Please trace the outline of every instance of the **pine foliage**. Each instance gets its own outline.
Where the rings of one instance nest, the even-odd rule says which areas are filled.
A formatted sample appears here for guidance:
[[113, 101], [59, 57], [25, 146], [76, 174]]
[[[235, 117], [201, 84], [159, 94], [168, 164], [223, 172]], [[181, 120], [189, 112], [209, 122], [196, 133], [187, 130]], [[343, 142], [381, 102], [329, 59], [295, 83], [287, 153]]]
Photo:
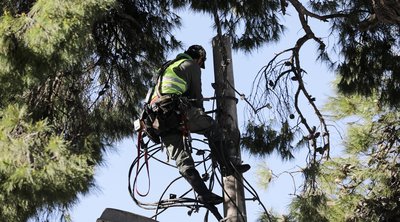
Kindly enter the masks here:
[[[122, 0], [118, 1], [79, 1], [39, 0], [37, 1], [2, 1], [0, 10], [0, 110], [3, 116], [0, 127], [4, 130], [4, 136], [0, 139], [2, 156], [0, 168], [2, 193], [0, 211], [0, 221], [26, 221], [29, 217], [46, 215], [50, 212], [63, 214], [76, 200], [78, 194], [88, 192], [93, 185], [94, 168], [103, 162], [103, 152], [115, 142], [133, 134], [133, 122], [139, 115], [141, 102], [154, 71], [163, 62], [167, 52], [181, 45], [171, 34], [170, 30], [179, 25], [179, 17], [172, 12], [165, 1], [156, 2]], [[21, 114], [20, 119], [8, 115], [14, 111]], [[11, 161], [14, 152], [23, 159]], [[22, 136], [13, 135], [18, 131]]]
[[191, 0], [187, 1], [174, 1], [175, 7], [180, 8], [189, 6], [191, 10], [211, 15], [215, 18], [217, 16], [220, 24], [214, 24], [216, 29], [221, 28], [224, 35], [231, 37], [233, 48], [242, 50], [249, 52], [262, 46], [269, 43], [278, 41], [285, 30], [284, 26], [281, 22], [279, 13], [281, 1], [277, 0], [246, 0], [238, 1], [234, 0], [220, 1], [208, 1]]
[[[319, 209], [318, 214], [324, 214], [327, 221], [395, 221], [399, 218], [400, 178], [399, 151], [400, 139], [399, 126], [400, 117], [398, 109], [377, 106], [377, 96], [367, 100], [359, 96], [346, 97], [342, 95], [332, 99], [328, 106], [336, 113], [339, 119], [346, 117], [354, 120], [349, 126], [345, 146], [346, 156], [331, 159], [322, 165], [318, 178], [319, 183], [326, 197], [325, 202], [315, 203], [308, 206], [313, 209]], [[300, 199], [296, 198], [292, 205], [296, 212], [307, 205], [299, 204]], [[297, 218], [304, 217], [304, 213]]]
[[292, 144], [296, 138], [296, 132], [290, 128], [288, 122], [283, 122], [280, 131], [277, 131], [270, 126], [261, 125], [257, 125], [249, 121], [246, 126], [245, 132], [242, 136], [241, 141], [241, 145], [247, 149], [251, 154], [256, 155], [262, 157], [269, 155], [274, 152], [274, 151], [278, 153], [282, 160], [289, 160], [294, 159], [293, 150], [298, 149], [306, 145], [303, 140], [298, 141], [297, 145], [293, 146]]
[[0, 221], [24, 221], [33, 216], [38, 216], [38, 209], [45, 209], [49, 212], [53, 212], [61, 211], [71, 205], [79, 192], [87, 192], [92, 185], [86, 181], [93, 176], [94, 166], [89, 163], [92, 161], [89, 156], [79, 155], [68, 150], [68, 142], [54, 132], [46, 120], [34, 122], [30, 121], [28, 116], [26, 107], [13, 106], [9, 106], [0, 113], [0, 176], [1, 180], [0, 191], [0, 201], [2, 204], [0, 208]]
[[310, 1], [313, 8], [316, 12], [335, 15], [343, 15], [331, 20], [331, 27], [333, 31], [338, 33], [339, 38], [337, 43], [344, 60], [339, 62], [337, 69], [341, 78], [338, 86], [340, 90], [348, 95], [355, 93], [365, 96], [377, 95], [380, 103], [388, 104], [393, 106], [400, 103], [398, 95], [400, 91], [399, 87], [400, 81], [399, 75], [400, 71], [400, 56], [399, 52], [400, 44], [400, 23], [398, 12], [400, 5], [398, 1], [389, 0], [373, 2], [364, 0], [360, 1], [350, 1], [342, 0], [338, 1], [322, 0]]

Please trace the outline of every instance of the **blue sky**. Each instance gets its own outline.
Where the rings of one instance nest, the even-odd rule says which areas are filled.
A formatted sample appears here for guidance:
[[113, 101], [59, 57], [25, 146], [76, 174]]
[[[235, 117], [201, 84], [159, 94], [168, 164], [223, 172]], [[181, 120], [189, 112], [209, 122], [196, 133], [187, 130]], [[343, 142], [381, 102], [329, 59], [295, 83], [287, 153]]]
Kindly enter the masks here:
[[[96, 221], [105, 208], [114, 208], [131, 212], [149, 217], [154, 215], [154, 211], [144, 210], [137, 206], [130, 197], [128, 191], [128, 170], [137, 153], [134, 138], [129, 138], [115, 145], [115, 151], [110, 151], [106, 156], [106, 165], [97, 168], [96, 177], [98, 189], [89, 194], [80, 198], [80, 202], [73, 208], [71, 215], [74, 222]], [[299, 151], [296, 155], [296, 161], [283, 162], [275, 155], [263, 159], [254, 157], [243, 151], [242, 158], [244, 162], [252, 164], [252, 169], [243, 175], [257, 191], [266, 207], [278, 213], [285, 213], [293, 192], [293, 186], [299, 186], [300, 182], [294, 184], [290, 175], [282, 172], [289, 171], [295, 171], [304, 165], [306, 151]], [[250, 95], [250, 89], [253, 79], [259, 70], [277, 53], [294, 45], [296, 40], [304, 34], [297, 21], [297, 14], [292, 17], [285, 17], [288, 31], [278, 44], [268, 45], [251, 54], [244, 54], [240, 52], [233, 52], [233, 69], [235, 80], [235, 86], [238, 91], [246, 95]], [[193, 44], [200, 44], [206, 49], [207, 53], [206, 69], [202, 72], [203, 88], [203, 93], [205, 97], [213, 96], [214, 92], [210, 84], [214, 82], [212, 51], [211, 39], [217, 34], [212, 29], [212, 20], [208, 15], [192, 14], [182, 11], [182, 17], [183, 27], [175, 32], [178, 39], [182, 40], [186, 48]], [[307, 44], [301, 52], [303, 66], [307, 73], [306, 81], [312, 95], [317, 96], [317, 104], [321, 107], [328, 95], [332, 95], [331, 82], [334, 76], [322, 65], [315, 61], [316, 44]], [[151, 194], [147, 197], [150, 202], [157, 200], [168, 183], [179, 175], [177, 170], [160, 164], [155, 161], [150, 161], [151, 187]], [[172, 208], [159, 215], [157, 219], [162, 222], [175, 221], [202, 221], [206, 210], [202, 209], [191, 216], [187, 216], [187, 209], [181, 208]], [[267, 165], [279, 178], [273, 178], [266, 191], [257, 185], [257, 173], [258, 165]], [[246, 201], [247, 219], [250, 222], [256, 221], [258, 214], [262, 211], [257, 202]], [[239, 129], [243, 127], [245, 104], [243, 100], [239, 100], [238, 109]], [[327, 26], [321, 23], [317, 23], [312, 27], [321, 32], [315, 34], [326, 38]], [[141, 181], [139, 188], [144, 193], [147, 188], [147, 179], [145, 171], [139, 179]], [[183, 179], [174, 188], [179, 192], [189, 189], [189, 185]], [[206, 108], [211, 109], [212, 102], [206, 102]], [[160, 153], [160, 158], [166, 158], [165, 153]], [[222, 193], [217, 186], [214, 191], [218, 193]], [[169, 58], [173, 58], [176, 54], [172, 54]], [[222, 214], [222, 204], [219, 208]], [[209, 221], [216, 221], [211, 217]], [[296, 176], [296, 180], [301, 178]]]

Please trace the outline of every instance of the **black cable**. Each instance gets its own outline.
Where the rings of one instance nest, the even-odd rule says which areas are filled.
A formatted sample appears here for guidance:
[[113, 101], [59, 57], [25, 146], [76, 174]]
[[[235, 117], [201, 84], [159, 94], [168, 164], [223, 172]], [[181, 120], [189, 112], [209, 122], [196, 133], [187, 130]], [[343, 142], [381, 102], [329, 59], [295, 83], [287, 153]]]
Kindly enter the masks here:
[[[258, 202], [262, 207], [263, 208], [265, 213], [267, 216], [269, 221], [272, 222], [272, 220], [270, 214], [260, 199], [260, 198], [256, 191], [255, 190], [245, 178], [243, 178], [243, 179], [250, 188], [254, 191], [255, 195], [252, 196], [255, 197], [258, 201]], [[245, 186], [243, 187], [247, 188], [245, 189], [249, 191], [249, 189]]]
[[240, 210], [238, 206], [233, 200], [232, 198], [227, 192], [224, 188], [222, 181], [218, 180], [219, 184], [220, 184], [225, 195], [229, 198], [230, 202], [232, 202], [242, 218], [243, 221], [246, 221], [244, 216], [242, 212]]
[[[196, 199], [188, 198], [184, 198], [192, 189], [186, 192], [177, 199], [170, 199], [164, 200], [162, 199], [170, 187], [174, 183], [183, 177], [181, 176], [173, 180], [167, 187], [162, 194], [158, 202], [152, 203], [144, 203], [135, 198], [134, 190], [132, 189], [130, 181], [131, 181], [131, 175], [134, 168], [140, 159], [146, 154], [142, 151], [133, 161], [129, 170], [129, 174], [128, 179], [129, 183], [128, 188], [131, 196], [137, 205], [145, 209], [152, 210], [156, 210], [156, 214], [152, 217], [156, 217], [171, 207], [185, 207], [191, 209], [198, 209], [201, 207], [205, 207], [207, 210], [204, 220], [206, 221], [210, 210], [210, 206], [201, 205]], [[209, 188], [211, 192], [215, 183], [215, 178], [222, 188], [223, 192], [227, 195], [230, 200], [234, 204], [237, 209], [238, 206], [233, 201], [233, 200], [225, 190], [221, 181], [217, 175], [217, 170], [221, 175], [221, 170], [218, 166], [214, 167], [213, 161], [205, 170], [206, 173], [210, 173], [210, 177]], [[268, 217], [269, 221], [272, 221], [270, 215], [264, 205], [261, 201], [259, 196], [255, 190], [247, 180], [243, 177], [241, 177], [246, 184], [242, 183], [240, 179], [238, 179], [236, 175], [239, 175], [237, 169], [232, 165], [233, 168], [236, 173], [234, 175], [237, 181], [241, 182], [242, 186], [254, 197], [253, 199], [257, 200], [264, 210]], [[176, 167], [164, 161], [160, 160], [153, 155], [157, 154], [161, 149], [161, 145], [154, 145], [147, 148], [147, 151], [149, 156], [148, 160], [153, 158], [160, 162], [172, 167], [176, 168]], [[196, 161], [195, 168], [201, 164], [205, 164], [205, 162], [211, 159], [211, 154], [210, 150], [206, 150], [197, 148], [191, 148], [197, 151], [201, 150], [205, 152], [210, 152], [210, 155], [202, 155], [204, 160], [200, 161]], [[145, 165], [143, 162], [136, 175], [133, 183], [133, 187], [136, 187], [137, 178], [141, 171]], [[194, 140], [207, 144], [209, 144], [203, 140], [195, 139]], [[239, 212], [244, 221], [244, 214], [240, 211]], [[160, 208], [162, 210], [159, 212]]]
[[[156, 203], [151, 204], [147, 203], [143, 203], [135, 197], [135, 193], [131, 186], [131, 178], [132, 172], [136, 164], [138, 164], [140, 158], [141, 158], [146, 154], [142, 151], [133, 161], [129, 170], [128, 180], [129, 182], [128, 188], [131, 196], [137, 205], [145, 209], [154, 209], [154, 206], [157, 212], [159, 208], [163, 208], [162, 212], [170, 207], [182, 207], [195, 208], [204, 207], [209, 210], [210, 206], [199, 205], [197, 200], [189, 198], [183, 198], [189, 191], [182, 195], [179, 199], [167, 200], [162, 200], [162, 198], [165, 194], [169, 188], [174, 182], [183, 177], [179, 177], [171, 182], [165, 190], [161, 196], [160, 200]], [[158, 159], [154, 155], [161, 150], [161, 145], [152, 149], [147, 148], [148, 150], [149, 159], [153, 158], [160, 162], [170, 166], [173, 166]], [[133, 187], [136, 187], [137, 178], [143, 168], [145, 164], [144, 162], [139, 168], [133, 182]], [[196, 167], [201, 164], [210, 159], [210, 155], [203, 155], [203, 161], [197, 161]], [[199, 140], [197, 140], [204, 143], [206, 142]], [[200, 149], [194, 148], [198, 151]], [[157, 146], [154, 145], [150, 147]], [[149, 207], [153, 206], [153, 208]], [[209, 151], [210, 150], [204, 150]]]
[[[169, 184], [161, 195], [159, 200], [158, 202], [159, 204], [157, 205], [156, 214], [157, 215], [158, 215], [157, 213], [160, 205], [162, 201], [162, 199], [164, 195], [168, 190], [171, 185], [183, 177], [181, 176], [175, 179]], [[189, 191], [190, 193], [190, 190], [187, 192], [182, 196], [180, 197], [182, 197], [188, 193]], [[156, 220], [156, 217], [155, 218]]]
[[[138, 201], [135, 197], [135, 192], [134, 188], [136, 187], [136, 183], [138, 176], [143, 168], [145, 164], [145, 163], [142, 164], [137, 171], [135, 176], [132, 188], [131, 187], [131, 182], [130, 184], [132, 171], [134, 167], [145, 154], [143, 151], [142, 153], [138, 155], [139, 156], [135, 158], [129, 170], [128, 179], [129, 184], [128, 185], [128, 189], [131, 196], [136, 204], [140, 206], [142, 205], [140, 201]], [[149, 159], [155, 155], [155, 154], [161, 150], [161, 145], [160, 147], [156, 147], [152, 149], [148, 150]], [[148, 176], [150, 176], [149, 174]], [[149, 154], [150, 153], [152, 154]]]
[[233, 174], [235, 178], [240, 184], [242, 186], [251, 194], [252, 194], [255, 199], [259, 201], [258, 202], [262, 207], [267, 216], [269, 221], [272, 222], [272, 220], [269, 213], [264, 205], [260, 199], [260, 198], [256, 191], [251, 185], [245, 178], [246, 177], [241, 176], [241, 180], [242, 178], [250, 188], [249, 188], [236, 177], [236, 176], [237, 175], [241, 175], [239, 173], [233, 164], [232, 165], [233, 169], [235, 170], [236, 174]]

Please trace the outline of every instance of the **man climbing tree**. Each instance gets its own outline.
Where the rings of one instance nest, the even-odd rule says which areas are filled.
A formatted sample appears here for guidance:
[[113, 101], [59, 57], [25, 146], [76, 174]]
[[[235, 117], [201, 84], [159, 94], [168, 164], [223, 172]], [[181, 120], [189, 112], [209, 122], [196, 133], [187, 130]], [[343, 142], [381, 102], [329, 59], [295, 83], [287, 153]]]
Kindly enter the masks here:
[[[187, 133], [192, 132], [202, 134], [208, 138], [213, 158], [217, 161], [221, 168], [223, 175], [231, 175], [234, 171], [245, 172], [251, 168], [248, 164], [239, 165], [235, 165], [229, 160], [225, 158], [225, 150], [223, 146], [221, 133], [219, 128], [214, 120], [204, 112], [203, 101], [203, 97], [201, 87], [201, 68], [205, 69], [206, 52], [202, 46], [198, 45], [191, 45], [184, 53], [178, 54], [176, 58], [166, 63], [162, 68], [155, 87], [152, 91], [149, 103], [151, 112], [156, 113], [156, 119], [153, 123], [167, 149], [169, 157], [175, 160], [180, 173], [189, 183], [198, 195], [198, 200], [203, 203], [214, 204], [220, 204], [223, 200], [221, 197], [211, 192], [206, 186], [199, 173], [195, 168], [193, 159], [182, 138]], [[183, 119], [183, 123], [179, 121]]]

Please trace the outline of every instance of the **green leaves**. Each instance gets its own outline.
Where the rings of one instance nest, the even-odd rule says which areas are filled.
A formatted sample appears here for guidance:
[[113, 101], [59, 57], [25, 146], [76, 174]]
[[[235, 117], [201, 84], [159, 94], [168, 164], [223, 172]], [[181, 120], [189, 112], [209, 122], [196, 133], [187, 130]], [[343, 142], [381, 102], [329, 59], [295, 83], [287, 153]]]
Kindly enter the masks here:
[[291, 215], [296, 218], [296, 221], [303, 222], [325, 222], [329, 221], [324, 213], [325, 209], [327, 209], [326, 202], [327, 200], [324, 194], [313, 194], [311, 195], [303, 196], [299, 195], [292, 201], [291, 206]]
[[338, 33], [339, 37], [337, 44], [342, 56], [337, 67], [337, 71], [341, 78], [338, 86], [340, 90], [348, 95], [357, 94], [364, 96], [370, 96], [374, 94], [379, 98], [379, 103], [394, 106], [398, 105], [400, 102], [398, 95], [400, 91], [399, 87], [400, 79], [398, 76], [400, 69], [400, 62], [398, 50], [400, 46], [399, 37], [399, 26], [394, 21], [398, 16], [389, 14], [398, 7], [398, 2], [384, 1], [378, 4], [373, 4], [367, 1], [336, 1], [325, 0], [321, 1], [312, 1], [313, 10], [327, 14], [344, 13], [343, 16], [339, 16], [331, 21], [331, 27], [333, 31]]
[[331, 221], [389, 221], [394, 220], [399, 217], [398, 199], [400, 196], [399, 183], [400, 185], [400, 166], [398, 162], [400, 134], [398, 124], [400, 117], [398, 110], [388, 106], [378, 106], [378, 102], [374, 93], [369, 100], [359, 96], [344, 97], [342, 93], [336, 97], [331, 99], [328, 105], [329, 108], [338, 120], [346, 118], [351, 122], [348, 125], [347, 134], [344, 145], [346, 156], [340, 158], [338, 157], [324, 163], [321, 168], [319, 180], [332, 206], [327, 212]]
[[232, 1], [234, 0], [213, 2], [192, 0], [184, 3], [176, 3], [179, 7], [183, 7], [188, 4], [192, 10], [204, 13], [207, 13], [213, 16], [218, 15], [220, 24], [214, 24], [216, 28], [220, 25], [222, 29], [223, 35], [229, 36], [232, 40], [233, 48], [242, 50], [249, 52], [260, 47], [265, 44], [278, 41], [283, 33], [284, 31], [284, 27], [281, 23], [278, 11], [281, 9], [280, 6], [281, 1], [273, 0], [256, 0]]
[[163, 63], [167, 52], [178, 47], [180, 43], [171, 35], [171, 30], [180, 25], [179, 17], [172, 12], [168, 2], [97, 0], [80, 1], [76, 0], [68, 1], [54, 0], [18, 1], [1, 1], [0, 6], [0, 111], [2, 111], [0, 123], [0, 147], [2, 155], [0, 159], [0, 199], [4, 207], [0, 207], [0, 221], [25, 221], [41, 211], [54, 212], [67, 208], [76, 201], [77, 195], [88, 191], [93, 185], [93, 168], [102, 162], [103, 153], [112, 143], [131, 135], [133, 131], [133, 121], [138, 115], [147, 86], [156, 67]]
[[5, 13], [0, 19], [0, 67], [0, 77], [2, 84], [0, 90], [1, 98], [0, 105], [4, 105], [9, 100], [21, 99], [21, 95], [25, 93], [32, 88], [43, 83], [50, 77], [54, 77], [58, 73], [65, 72], [75, 65], [80, 65], [84, 64], [88, 57], [92, 55], [94, 46], [91, 34], [94, 21], [109, 7], [113, 1], [103, 1], [99, 3], [95, 1], [37, 1], [29, 11], [18, 14]]
[[[47, 75], [55, 72], [61, 67], [78, 63], [83, 56], [88, 56], [90, 52], [89, 49], [93, 47], [93, 42], [91, 38], [91, 26], [101, 11], [110, 6], [113, 1], [102, 1], [101, 4], [94, 1], [39, 1], [36, 2], [28, 13], [24, 13], [15, 17], [5, 16], [1, 21], [0, 27], [2, 27], [0, 32], [4, 34], [8, 32], [7, 36], [13, 36], [15, 39], [13, 45], [8, 44], [7, 52], [12, 53], [16, 56], [18, 63], [14, 63], [15, 66], [20, 65], [17, 69], [35, 76], [39, 76], [38, 72], [40, 68], [41, 73], [47, 69]], [[8, 62], [13, 63], [12, 58]], [[41, 67], [37, 67], [40, 63]], [[18, 59], [18, 56], [23, 57]]]
[[0, 198], [2, 202], [0, 209], [0, 220], [5, 221], [24, 221], [38, 213], [36, 209], [47, 208], [54, 210], [69, 206], [71, 200], [75, 199], [78, 192], [83, 192], [89, 189], [93, 175], [93, 166], [89, 165], [90, 156], [77, 155], [68, 150], [68, 143], [58, 136], [51, 132], [51, 127], [44, 121], [40, 121], [33, 123], [29, 122], [25, 108], [20, 108], [17, 106], [10, 106], [0, 113], [0, 154], [0, 176], [1, 180], [0, 189]]
[[288, 122], [283, 122], [280, 131], [275, 130], [270, 126], [260, 125], [256, 125], [252, 122], [247, 122], [246, 129], [242, 136], [241, 141], [241, 146], [247, 149], [250, 153], [258, 156], [263, 157], [270, 154], [275, 150], [280, 155], [283, 160], [289, 160], [294, 158], [292, 151], [296, 148], [298, 148], [304, 145], [300, 140], [295, 147], [291, 144], [295, 141], [295, 134], [289, 126]]

